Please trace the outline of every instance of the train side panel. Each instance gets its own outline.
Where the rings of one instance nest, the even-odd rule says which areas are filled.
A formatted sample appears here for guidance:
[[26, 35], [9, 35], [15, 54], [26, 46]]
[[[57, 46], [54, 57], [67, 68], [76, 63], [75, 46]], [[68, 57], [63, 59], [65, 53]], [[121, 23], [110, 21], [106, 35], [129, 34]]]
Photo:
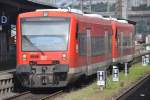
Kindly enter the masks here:
[[133, 38], [134, 36], [134, 26], [130, 24], [125, 23], [113, 22], [113, 33], [114, 31], [113, 35], [113, 39], [112, 43], [113, 47], [112, 56], [113, 56], [112, 60], [113, 58], [113, 63], [122, 63], [129, 62], [133, 60], [134, 48]]
[[112, 37], [111, 30], [111, 25], [110, 21], [105, 21], [101, 19], [96, 18], [92, 18], [89, 17], [85, 18], [79, 18], [78, 21], [78, 25], [77, 38], [78, 36], [77, 43], [78, 47], [77, 54], [77, 60], [76, 58], [77, 65], [75, 66], [79, 66], [79, 68], [78, 70], [87, 75], [91, 75], [96, 73], [98, 69], [106, 69], [110, 66], [111, 60], [111, 35]]

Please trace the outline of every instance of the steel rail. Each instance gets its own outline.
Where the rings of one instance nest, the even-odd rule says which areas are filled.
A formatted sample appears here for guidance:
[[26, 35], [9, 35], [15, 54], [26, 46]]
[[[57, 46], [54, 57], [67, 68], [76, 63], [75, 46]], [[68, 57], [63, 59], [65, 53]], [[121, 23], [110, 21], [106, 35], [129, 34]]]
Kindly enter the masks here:
[[62, 90], [55, 92], [51, 94], [40, 99], [38, 100], [46, 100], [54, 97], [62, 94], [63, 92], [63, 90]]
[[4, 99], [5, 100], [9, 100], [17, 98], [27, 94], [32, 93], [30, 91], [26, 91], [26, 92], [21, 93], [17, 95], [15, 95], [11, 97]]
[[128, 90], [123, 91], [123, 93], [113, 99], [116, 100], [124, 100], [130, 95], [134, 92], [141, 86], [150, 78], [150, 74], [146, 75], [139, 80], [134, 84], [131, 86], [129, 87], [131, 88], [126, 89]]

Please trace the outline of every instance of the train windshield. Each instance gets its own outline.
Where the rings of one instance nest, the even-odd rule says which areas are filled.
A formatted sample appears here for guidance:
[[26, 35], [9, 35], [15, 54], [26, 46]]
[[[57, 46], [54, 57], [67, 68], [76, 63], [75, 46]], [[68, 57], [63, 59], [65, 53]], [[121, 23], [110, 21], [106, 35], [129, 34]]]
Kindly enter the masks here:
[[22, 50], [25, 51], [63, 51], [67, 50], [68, 38], [69, 33], [70, 29], [70, 18], [56, 17], [41, 17], [37, 18], [30, 18], [22, 19], [21, 22], [22, 41]]

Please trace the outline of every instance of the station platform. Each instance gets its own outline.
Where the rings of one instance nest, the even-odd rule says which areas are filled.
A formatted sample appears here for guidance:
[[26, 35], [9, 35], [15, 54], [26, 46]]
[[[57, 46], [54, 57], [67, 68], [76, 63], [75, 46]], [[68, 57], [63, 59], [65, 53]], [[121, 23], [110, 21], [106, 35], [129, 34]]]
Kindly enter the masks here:
[[14, 79], [13, 74], [15, 71], [15, 69], [11, 69], [11, 70], [0, 71], [0, 99], [4, 99], [3, 98], [15, 95], [13, 92], [14, 88], [14, 86], [13, 77]]

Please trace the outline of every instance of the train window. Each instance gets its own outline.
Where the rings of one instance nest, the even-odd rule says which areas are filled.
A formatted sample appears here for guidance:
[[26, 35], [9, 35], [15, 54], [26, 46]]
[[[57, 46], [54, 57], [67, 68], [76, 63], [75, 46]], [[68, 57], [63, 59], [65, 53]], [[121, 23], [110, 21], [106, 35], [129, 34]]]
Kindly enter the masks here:
[[82, 33], [81, 33], [80, 32], [79, 39], [79, 55], [86, 56], [86, 51], [87, 53], [86, 46], [87, 41], [86, 34]]
[[123, 49], [125, 39], [124, 41], [124, 32], [119, 32], [118, 35], [117, 44], [118, 42], [118, 47], [119, 49]]
[[79, 24], [77, 24], [76, 29], [76, 39], [78, 39], [79, 33]]
[[125, 36], [124, 39], [123, 43], [124, 49], [128, 48], [132, 45], [132, 41], [130, 36]]
[[[91, 36], [91, 47], [92, 51], [91, 49], [92, 53], [92, 56], [96, 56], [101, 55], [105, 53], [105, 37], [103, 36], [96, 36], [98, 37], [93, 36], [92, 38]], [[87, 51], [86, 42], [87, 44], [87, 39], [86, 34], [82, 33], [80, 33], [79, 36], [79, 55], [86, 56]], [[111, 38], [110, 40], [110, 46], [111, 44]], [[111, 49], [111, 46], [110, 47]]]
[[127, 36], [124, 37], [123, 46], [126, 47], [128, 46], [128, 40], [129, 40]]
[[38, 18], [27, 18], [26, 20], [22, 20], [21, 22], [22, 40], [22, 50], [25, 51], [63, 51], [67, 50], [68, 40], [69, 33], [70, 29], [70, 18], [58, 17], [60, 18], [50, 17], [46, 18], [44, 17], [40, 17]]
[[121, 36], [119, 32], [117, 34], [117, 47], [118, 49], [121, 45], [121, 40], [120, 42]]
[[109, 46], [109, 51], [111, 51], [112, 47], [112, 34], [110, 34], [112, 33], [108, 34], [108, 38]]
[[131, 42], [130, 46], [134, 45], [133, 44], [133, 34], [134, 33], [130, 32], [130, 39], [131, 37], [130, 42]]
[[92, 46], [91, 44], [92, 48], [92, 55], [95, 56], [104, 54], [105, 50], [105, 40], [104, 36], [99, 36], [97, 37], [92, 37], [92, 42], [91, 40], [92, 44], [91, 42]]

